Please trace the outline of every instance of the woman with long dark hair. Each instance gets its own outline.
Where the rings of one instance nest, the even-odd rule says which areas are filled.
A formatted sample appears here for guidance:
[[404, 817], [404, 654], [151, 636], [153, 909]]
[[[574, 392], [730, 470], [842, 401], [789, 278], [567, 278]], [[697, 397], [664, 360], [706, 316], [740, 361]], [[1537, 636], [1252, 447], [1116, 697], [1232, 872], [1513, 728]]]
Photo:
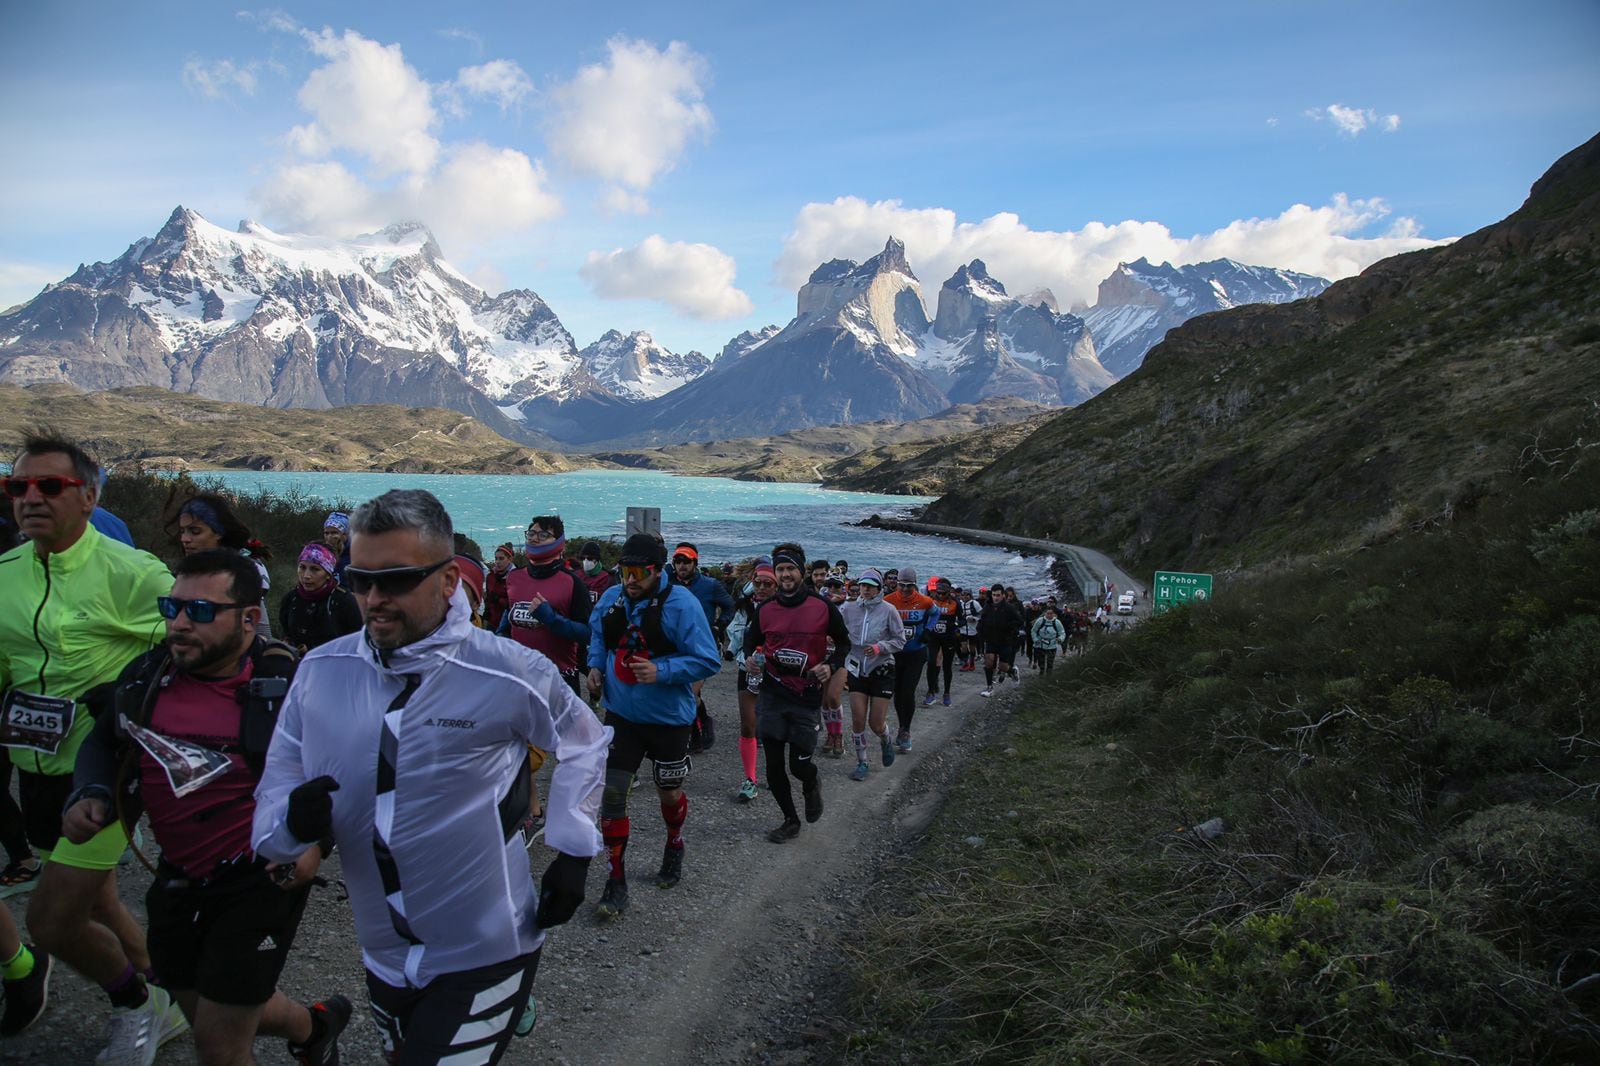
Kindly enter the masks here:
[[260, 573], [263, 592], [261, 621], [257, 630], [265, 637], [272, 637], [266, 595], [270, 587], [270, 579], [266, 563], [271, 557], [270, 549], [252, 535], [250, 531], [234, 512], [232, 502], [227, 496], [212, 492], [198, 492], [186, 497], [166, 525], [168, 534], [184, 556], [208, 550], [224, 549], [237, 551], [252, 560]]

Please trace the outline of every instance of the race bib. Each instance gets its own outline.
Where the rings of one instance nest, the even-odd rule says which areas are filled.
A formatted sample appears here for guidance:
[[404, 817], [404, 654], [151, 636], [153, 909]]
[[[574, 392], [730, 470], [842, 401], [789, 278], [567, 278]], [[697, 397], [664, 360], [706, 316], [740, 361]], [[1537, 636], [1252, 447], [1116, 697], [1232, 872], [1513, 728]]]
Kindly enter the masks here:
[[135, 724], [125, 715], [120, 715], [120, 725], [163, 769], [175, 796], [182, 797], [232, 770], [233, 763], [226, 754], [185, 741], [165, 736]]
[[780, 648], [773, 652], [768, 661], [774, 664], [777, 673], [792, 676], [798, 676], [804, 673], [809, 660], [805, 652], [797, 649], [787, 648]]
[[76, 713], [76, 704], [74, 700], [13, 690], [0, 711], [0, 746], [31, 750], [54, 756], [72, 729]]
[[512, 624], [524, 628], [538, 628], [543, 624], [534, 618], [534, 609], [530, 602], [524, 601], [512, 605], [510, 611]]

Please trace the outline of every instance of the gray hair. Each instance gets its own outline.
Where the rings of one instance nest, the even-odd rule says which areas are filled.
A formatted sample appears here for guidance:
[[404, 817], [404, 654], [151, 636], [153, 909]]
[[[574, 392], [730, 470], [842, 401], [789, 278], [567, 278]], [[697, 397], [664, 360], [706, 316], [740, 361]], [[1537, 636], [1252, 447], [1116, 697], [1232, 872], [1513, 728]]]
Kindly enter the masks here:
[[452, 520], [440, 501], [429, 491], [417, 489], [393, 489], [357, 507], [350, 516], [351, 531], [360, 534], [376, 534], [398, 530], [414, 530], [423, 543], [443, 554], [452, 554], [454, 549], [454, 534]]

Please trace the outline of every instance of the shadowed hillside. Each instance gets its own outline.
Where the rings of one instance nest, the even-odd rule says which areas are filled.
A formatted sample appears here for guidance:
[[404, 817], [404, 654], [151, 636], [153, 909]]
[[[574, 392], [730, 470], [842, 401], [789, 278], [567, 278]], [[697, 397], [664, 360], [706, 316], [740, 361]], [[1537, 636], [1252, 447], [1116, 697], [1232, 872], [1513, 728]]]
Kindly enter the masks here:
[[[1053, 417], [1026, 441], [932, 505], [928, 520], [1098, 545], [1137, 565], [1184, 566], [1236, 564], [1366, 542], [1472, 505], [1509, 475], [1504, 456], [1539, 447], [1542, 430], [1600, 401], [1600, 265], [1595, 238], [1600, 219], [1600, 137], [1562, 157], [1534, 187], [1522, 209], [1448, 247], [1386, 259], [1316, 298], [1280, 306], [1252, 306], [1200, 317], [1173, 331], [1137, 372], [1089, 402]], [[892, 480], [897, 473], [886, 464], [876, 476]]]

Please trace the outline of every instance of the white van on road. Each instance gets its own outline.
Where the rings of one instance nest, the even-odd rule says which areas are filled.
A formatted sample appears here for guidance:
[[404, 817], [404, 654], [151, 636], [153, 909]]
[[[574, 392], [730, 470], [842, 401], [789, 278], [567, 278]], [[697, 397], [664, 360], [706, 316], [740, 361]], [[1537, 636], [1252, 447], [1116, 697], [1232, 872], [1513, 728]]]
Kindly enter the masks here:
[[1134, 613], [1135, 595], [1132, 591], [1121, 593], [1118, 598], [1115, 609], [1117, 614], [1130, 614]]

